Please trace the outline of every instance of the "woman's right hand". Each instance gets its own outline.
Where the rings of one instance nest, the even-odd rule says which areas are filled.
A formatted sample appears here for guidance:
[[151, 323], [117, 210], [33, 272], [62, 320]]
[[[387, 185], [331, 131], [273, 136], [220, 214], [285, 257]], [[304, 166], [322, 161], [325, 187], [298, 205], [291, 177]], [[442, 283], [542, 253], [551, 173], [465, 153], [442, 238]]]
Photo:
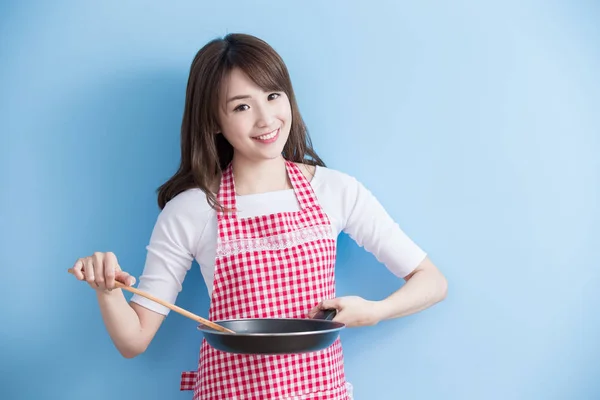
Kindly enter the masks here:
[[99, 252], [95, 252], [92, 256], [78, 259], [73, 267], [73, 273], [76, 278], [81, 281], [85, 280], [92, 288], [103, 291], [115, 289], [115, 280], [128, 286], [132, 286], [135, 282], [135, 278], [128, 273], [120, 269], [117, 258], [114, 253], [110, 252], [103, 253]]

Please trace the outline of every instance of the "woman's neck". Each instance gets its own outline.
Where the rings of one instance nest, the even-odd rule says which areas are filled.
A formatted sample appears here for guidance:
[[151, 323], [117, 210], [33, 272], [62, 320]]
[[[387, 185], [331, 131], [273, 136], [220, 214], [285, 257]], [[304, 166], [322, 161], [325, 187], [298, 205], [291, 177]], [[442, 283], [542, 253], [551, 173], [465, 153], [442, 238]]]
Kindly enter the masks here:
[[285, 164], [285, 160], [282, 156], [275, 159], [258, 161], [250, 160], [241, 157], [237, 157], [234, 155], [232, 163], [235, 182], [236, 194], [241, 195], [245, 195], [263, 193], [277, 191], [291, 188]]

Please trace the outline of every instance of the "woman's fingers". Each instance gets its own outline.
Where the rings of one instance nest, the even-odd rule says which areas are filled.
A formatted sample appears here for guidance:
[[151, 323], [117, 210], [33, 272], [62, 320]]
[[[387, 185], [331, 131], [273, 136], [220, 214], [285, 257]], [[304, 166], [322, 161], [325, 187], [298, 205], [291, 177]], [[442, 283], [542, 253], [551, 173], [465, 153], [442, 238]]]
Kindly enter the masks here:
[[84, 280], [93, 288], [97, 290], [111, 290], [117, 288], [117, 282], [130, 286], [134, 285], [137, 279], [126, 272], [121, 270], [116, 255], [111, 252], [104, 253], [96, 252], [91, 256], [78, 259], [73, 266], [73, 273], [78, 280]]
[[116, 276], [116, 280], [128, 286], [132, 286], [136, 283], [136, 279], [128, 273], [124, 271], [117, 271]]
[[84, 280], [84, 275], [82, 271], [84, 266], [83, 259], [78, 259], [74, 264], [72, 268], [73, 272], [73, 275], [79, 280]]
[[95, 280], [94, 265], [92, 257], [88, 257], [83, 260], [84, 266], [83, 271], [85, 276], [85, 280], [89, 285], [95, 289], [97, 288]]
[[103, 253], [99, 253], [97, 252], [91, 257], [93, 261], [94, 279], [97, 289], [102, 290], [106, 290], [105, 281], [105, 275], [104, 277], [105, 270], [104, 261], [104, 257]]
[[104, 255], [104, 269], [105, 285], [106, 289], [111, 290], [115, 288], [115, 277], [117, 270], [117, 259], [114, 253], [109, 252]]

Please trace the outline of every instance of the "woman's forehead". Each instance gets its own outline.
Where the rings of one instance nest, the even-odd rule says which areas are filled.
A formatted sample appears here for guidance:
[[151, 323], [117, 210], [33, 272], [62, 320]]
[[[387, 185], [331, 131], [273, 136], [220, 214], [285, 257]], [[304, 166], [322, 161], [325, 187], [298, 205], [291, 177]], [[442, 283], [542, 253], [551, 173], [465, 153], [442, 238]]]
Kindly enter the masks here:
[[248, 75], [238, 68], [234, 68], [222, 78], [221, 91], [225, 96], [225, 100], [233, 96], [247, 94], [258, 91], [263, 91]]

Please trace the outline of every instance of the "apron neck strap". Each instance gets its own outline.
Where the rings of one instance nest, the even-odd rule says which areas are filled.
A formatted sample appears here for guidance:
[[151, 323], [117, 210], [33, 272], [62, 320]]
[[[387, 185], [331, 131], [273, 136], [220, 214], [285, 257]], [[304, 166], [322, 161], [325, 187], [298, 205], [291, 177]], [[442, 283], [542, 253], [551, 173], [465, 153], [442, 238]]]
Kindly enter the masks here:
[[[285, 167], [300, 207], [303, 210], [312, 206], [318, 202], [311, 185], [297, 165], [293, 162], [285, 160]], [[236, 197], [235, 182], [232, 164], [231, 162], [227, 168], [223, 171], [218, 194], [217, 199], [226, 210], [233, 210], [229, 212], [218, 211], [219, 216], [230, 216], [235, 217], [237, 208], [236, 201]]]

